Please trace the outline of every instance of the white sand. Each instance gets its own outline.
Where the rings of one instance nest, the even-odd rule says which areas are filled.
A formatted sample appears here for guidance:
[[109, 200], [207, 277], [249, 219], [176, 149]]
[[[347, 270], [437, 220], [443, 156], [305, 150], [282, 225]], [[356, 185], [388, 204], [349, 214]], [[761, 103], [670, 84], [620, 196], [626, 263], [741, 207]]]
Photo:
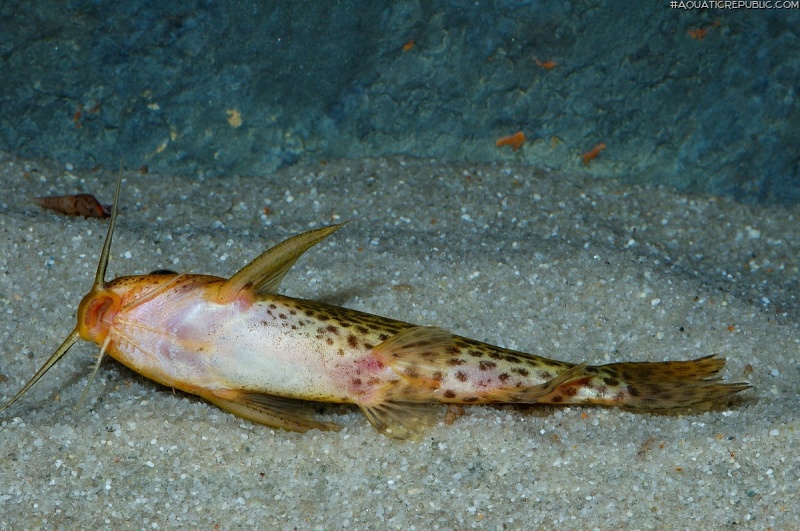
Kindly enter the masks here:
[[[756, 386], [737, 402], [670, 415], [635, 414], [612, 408], [472, 407], [451, 426], [438, 425], [419, 443], [396, 443], [378, 434], [357, 411], [343, 406], [323, 409], [324, 415], [346, 426], [341, 432], [286, 433], [243, 421], [189, 396], [162, 388], [109, 360], [101, 370], [83, 407], [75, 411], [97, 348], [82, 342], [20, 401], [0, 417], [0, 528], [161, 528], [388, 529], [597, 529], [800, 528], [797, 498], [800, 481], [798, 434], [800, 209], [748, 207], [714, 197], [688, 197], [675, 192], [539, 171], [510, 163], [479, 167], [407, 160], [365, 160], [292, 168], [271, 176], [209, 180], [127, 173], [110, 275], [146, 273], [158, 267], [228, 276], [264, 249], [293, 233], [344, 218], [353, 222], [303, 258], [284, 282], [283, 291], [418, 323], [441, 326], [461, 335], [566, 360], [591, 362], [685, 359], [715, 353], [729, 358], [724, 377]], [[72, 329], [76, 305], [91, 284], [107, 222], [65, 217], [43, 211], [26, 200], [31, 196], [85, 191], [110, 201], [115, 176], [107, 171], [67, 173], [62, 166], [1, 155], [0, 164], [5, 191], [0, 210], [0, 380], [0, 400], [12, 396]]]

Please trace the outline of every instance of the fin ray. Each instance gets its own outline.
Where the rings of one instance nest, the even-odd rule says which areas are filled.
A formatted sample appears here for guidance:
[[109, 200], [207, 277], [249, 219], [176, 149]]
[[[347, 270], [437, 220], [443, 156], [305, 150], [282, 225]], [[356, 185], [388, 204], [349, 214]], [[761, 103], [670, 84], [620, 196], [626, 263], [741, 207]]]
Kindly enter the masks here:
[[321, 421], [316, 419], [311, 405], [305, 401], [249, 391], [223, 390], [201, 395], [205, 399], [217, 406], [236, 415], [261, 424], [290, 431], [305, 432], [312, 429], [339, 431], [340, 426], [332, 422]]
[[360, 405], [361, 409], [372, 426], [380, 432], [392, 438], [402, 440], [419, 438], [424, 430], [436, 424], [438, 420], [440, 409], [439, 404], [431, 403], [410, 402], [388, 399], [377, 405], [371, 406]]
[[435, 327], [414, 326], [396, 334], [376, 346], [372, 352], [373, 356], [392, 369], [399, 379], [389, 383], [379, 392], [377, 400], [370, 404], [358, 404], [368, 420], [380, 432], [394, 439], [418, 439], [424, 430], [436, 424], [441, 408], [439, 403], [430, 402], [430, 390], [440, 386], [435, 374], [440, 374], [447, 368], [447, 362], [453, 358], [453, 335], [448, 331]]
[[246, 288], [250, 290], [256, 295], [275, 293], [284, 277], [294, 264], [308, 249], [317, 244], [343, 226], [346, 222], [309, 231], [289, 238], [267, 250], [242, 268], [229, 279], [222, 287], [219, 294], [220, 303], [232, 302], [241, 290]]
[[425, 380], [430, 380], [437, 371], [445, 371], [448, 367], [448, 363], [454, 356], [454, 349], [453, 336], [449, 331], [436, 327], [415, 326], [398, 333], [376, 346], [373, 350], [373, 355], [391, 368], [399, 376], [408, 381], [414, 380], [415, 384], [419, 385]]
[[630, 362], [609, 364], [598, 367], [602, 371], [613, 371], [613, 375], [620, 379], [624, 388], [623, 399], [619, 405], [624, 407], [647, 410], [663, 410], [693, 406], [701, 403], [726, 400], [735, 394], [750, 388], [748, 383], [722, 383], [718, 374], [726, 362], [725, 358], [710, 355], [693, 360], [660, 362]]
[[725, 359], [712, 355], [693, 360], [660, 362], [623, 362], [591, 367], [584, 378], [563, 383], [539, 401], [548, 403], [571, 404], [597, 404], [649, 411], [684, 408], [707, 402], [717, 402], [729, 399], [734, 395], [752, 387], [747, 383], [724, 383], [718, 375], [725, 363]]

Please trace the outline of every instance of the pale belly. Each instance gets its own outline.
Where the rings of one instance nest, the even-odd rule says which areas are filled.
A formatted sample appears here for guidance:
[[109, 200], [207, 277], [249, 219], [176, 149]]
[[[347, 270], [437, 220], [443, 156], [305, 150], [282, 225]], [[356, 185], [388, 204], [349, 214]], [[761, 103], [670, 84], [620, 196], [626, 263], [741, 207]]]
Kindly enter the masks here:
[[[370, 389], [397, 378], [391, 370], [370, 363], [371, 344], [364, 338], [375, 334], [364, 335], [305, 308], [292, 299], [278, 297], [274, 300], [262, 301], [243, 309], [233, 304], [220, 305], [193, 297], [184, 297], [165, 304], [155, 301], [137, 307], [115, 320], [115, 346], [108, 352], [123, 363], [162, 384], [194, 393], [201, 389], [212, 391], [222, 389], [246, 390], [287, 397], [321, 401], [353, 402], [371, 391], [363, 386], [355, 390], [352, 381], [370, 382]], [[376, 335], [374, 343], [382, 339]]]

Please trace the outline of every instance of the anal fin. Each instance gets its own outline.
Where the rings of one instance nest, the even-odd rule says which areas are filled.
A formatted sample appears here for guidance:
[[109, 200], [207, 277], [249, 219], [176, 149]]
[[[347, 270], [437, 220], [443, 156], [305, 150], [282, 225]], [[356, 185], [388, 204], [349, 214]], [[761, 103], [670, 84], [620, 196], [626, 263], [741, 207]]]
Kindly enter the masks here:
[[203, 398], [223, 409], [243, 418], [272, 427], [284, 429], [290, 431], [305, 432], [312, 429], [329, 430], [339, 431], [340, 426], [335, 423], [317, 420], [310, 404], [304, 401], [249, 391], [233, 390], [218, 390], [211, 394], [204, 394]]

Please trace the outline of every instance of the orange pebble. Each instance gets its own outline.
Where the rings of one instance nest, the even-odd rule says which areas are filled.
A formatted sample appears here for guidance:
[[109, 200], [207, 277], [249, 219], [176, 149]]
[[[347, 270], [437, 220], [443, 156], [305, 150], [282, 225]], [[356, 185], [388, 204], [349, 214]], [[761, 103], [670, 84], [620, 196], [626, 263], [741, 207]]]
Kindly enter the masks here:
[[559, 65], [558, 64], [558, 63], [552, 60], [542, 61], [541, 62], [538, 58], [534, 58], [535, 61], [537, 65], [541, 68], [546, 70], [550, 70]]
[[699, 41], [704, 39], [708, 32], [708, 28], [694, 28], [687, 31], [691, 38]]
[[78, 129], [82, 128], [82, 124], [81, 120], [84, 112], [84, 108], [82, 104], [79, 104], [76, 109], [74, 113], [72, 118], [75, 128]]
[[512, 151], [517, 151], [522, 145], [525, 142], [526, 138], [522, 131], [518, 131], [518, 132], [512, 135], [499, 138], [496, 142], [496, 147], [502, 147], [507, 145], [512, 147]]
[[585, 165], [588, 165], [589, 162], [597, 157], [602, 150], [606, 149], [607, 146], [603, 143], [598, 143], [595, 147], [588, 151], [582, 154], [581, 155], [582, 160]]

